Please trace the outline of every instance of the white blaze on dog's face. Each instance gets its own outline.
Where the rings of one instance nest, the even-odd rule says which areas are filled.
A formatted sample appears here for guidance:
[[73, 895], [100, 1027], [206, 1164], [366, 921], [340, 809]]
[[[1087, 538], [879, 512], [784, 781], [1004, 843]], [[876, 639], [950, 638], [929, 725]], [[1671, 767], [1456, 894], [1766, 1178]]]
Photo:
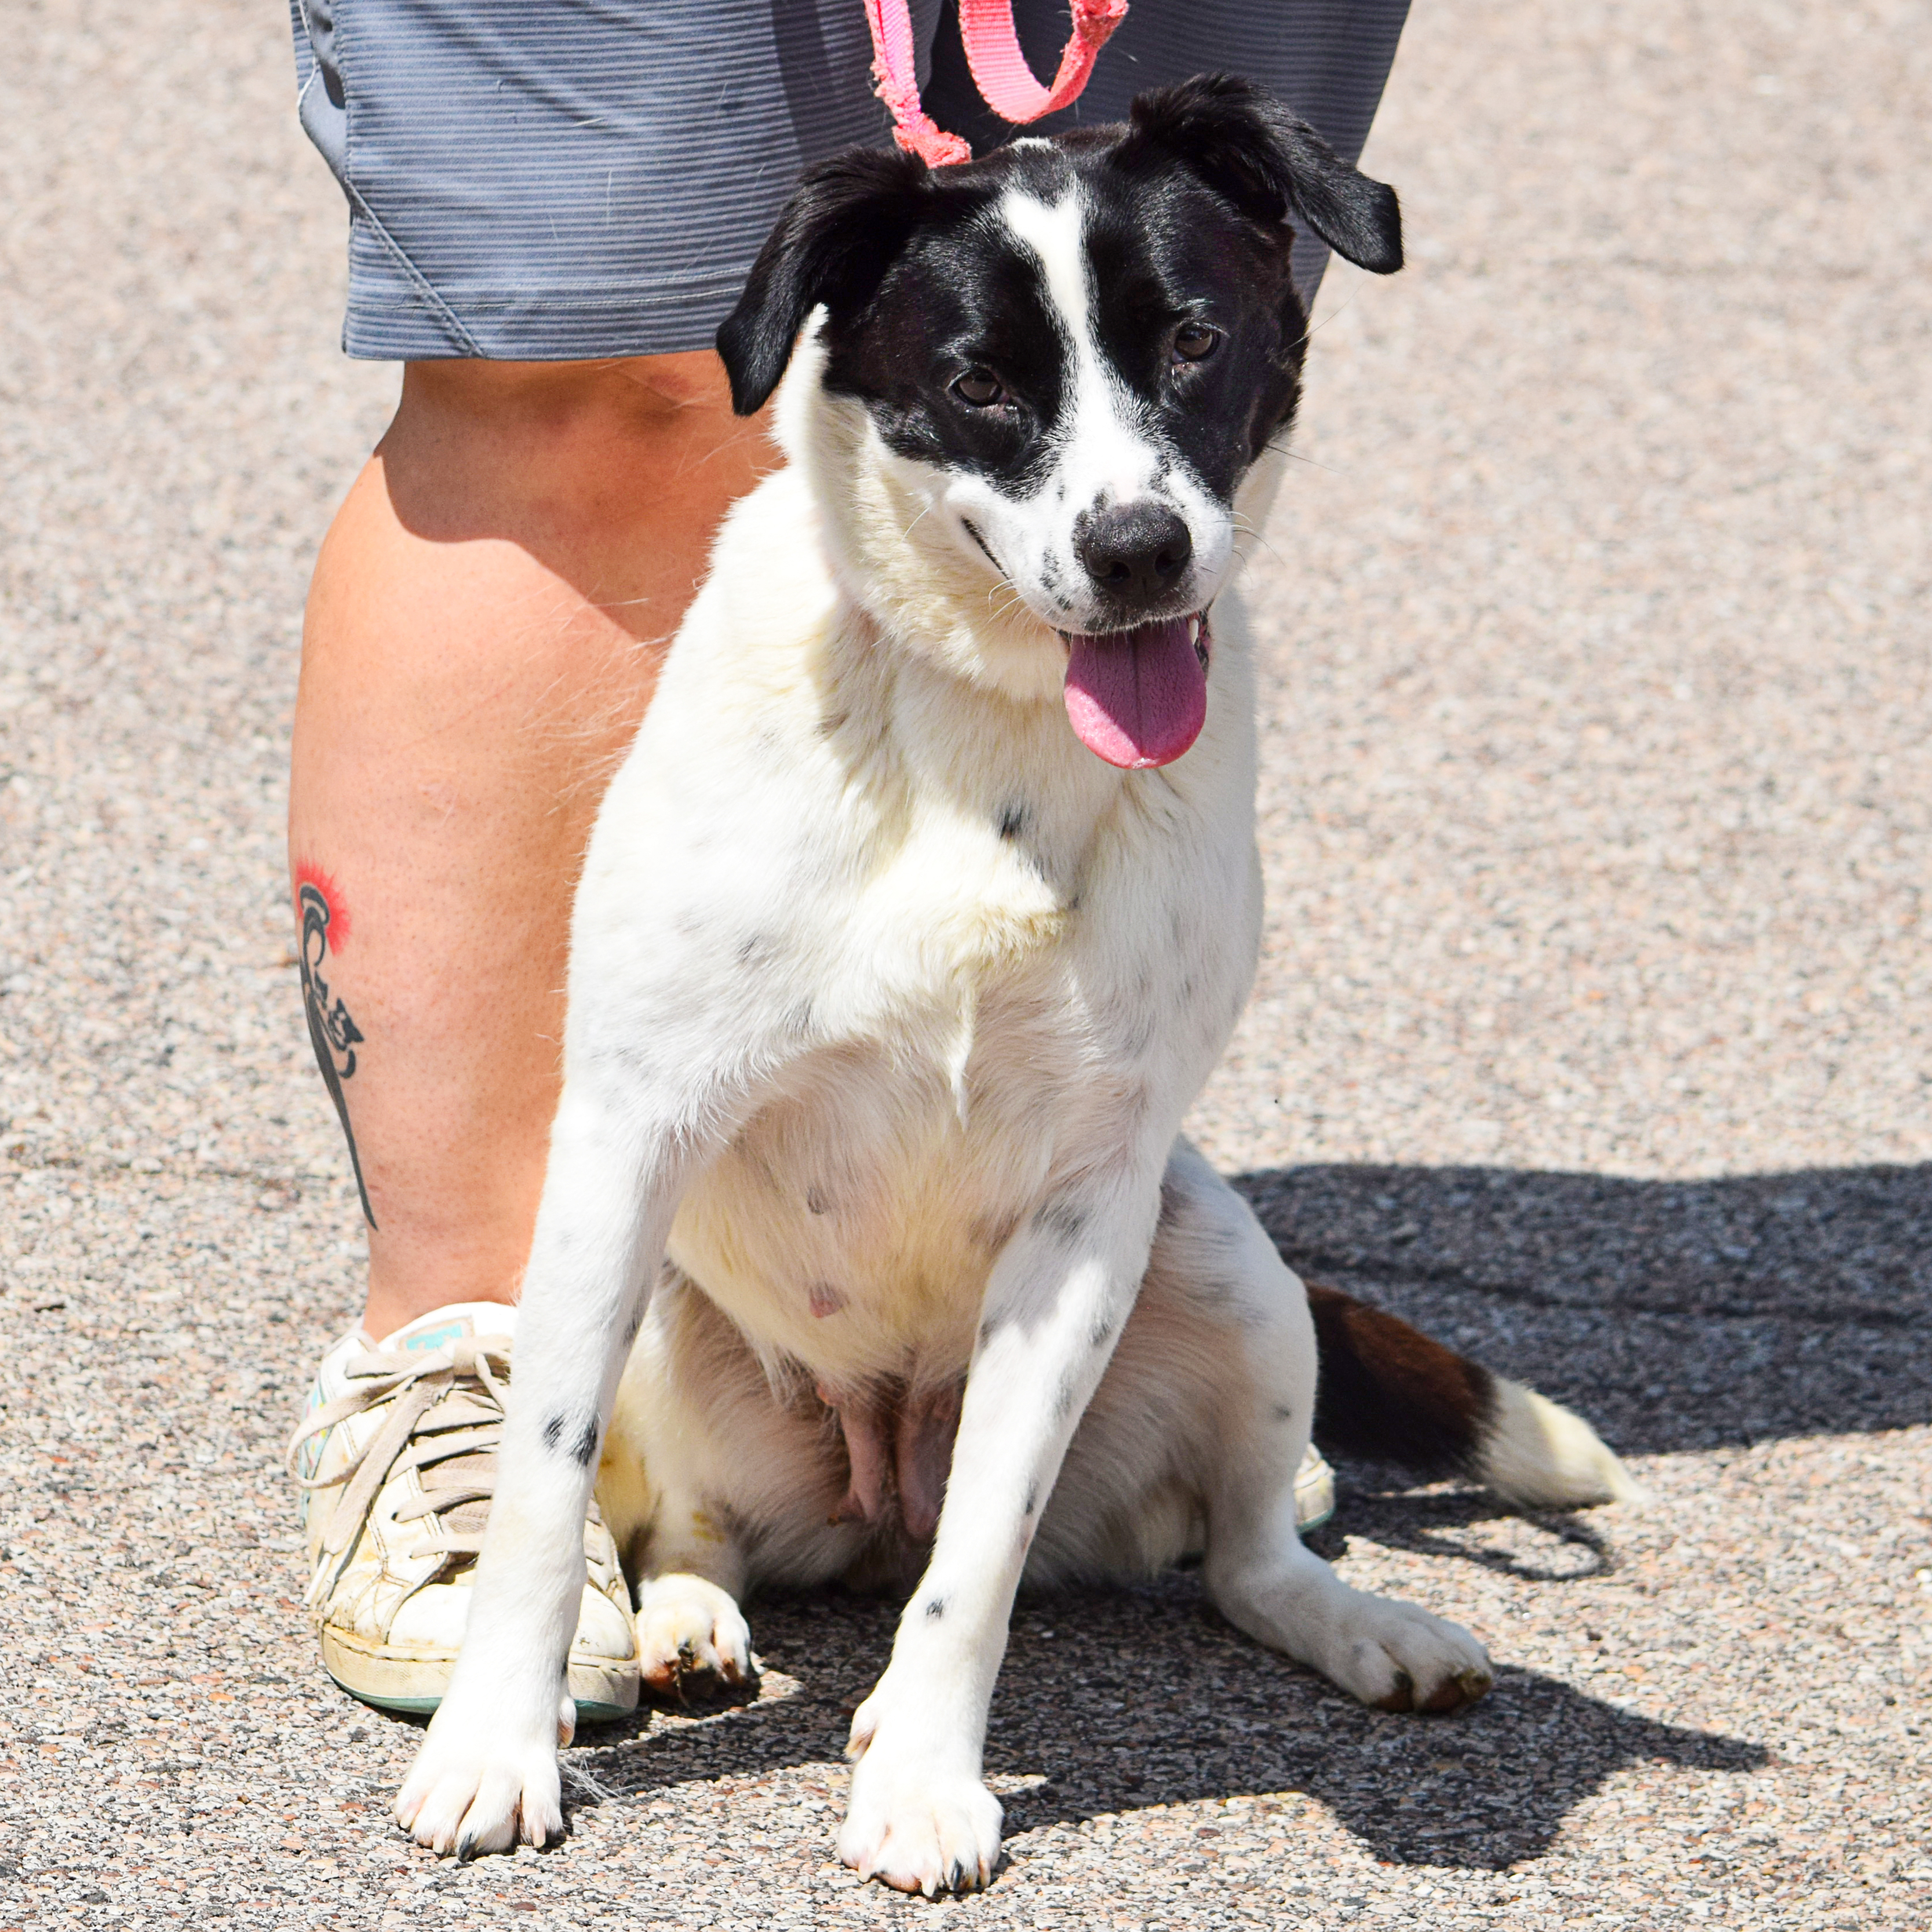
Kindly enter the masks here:
[[1203, 80], [1142, 98], [1128, 126], [1017, 142], [981, 161], [932, 172], [911, 158], [856, 152], [807, 176], [718, 338], [741, 410], [758, 407], [778, 381], [808, 314], [819, 309], [781, 406], [781, 440], [813, 476], [836, 555], [892, 638], [1023, 700], [1064, 698], [1072, 729], [1097, 755], [1122, 766], [1163, 764], [1186, 751], [1204, 718], [1211, 604], [1235, 563], [1242, 484], [1292, 422], [1306, 320], [1289, 274], [1290, 210], [1346, 256], [1384, 272], [1400, 263], [1394, 196], [1339, 162], [1306, 125], [1243, 82]]

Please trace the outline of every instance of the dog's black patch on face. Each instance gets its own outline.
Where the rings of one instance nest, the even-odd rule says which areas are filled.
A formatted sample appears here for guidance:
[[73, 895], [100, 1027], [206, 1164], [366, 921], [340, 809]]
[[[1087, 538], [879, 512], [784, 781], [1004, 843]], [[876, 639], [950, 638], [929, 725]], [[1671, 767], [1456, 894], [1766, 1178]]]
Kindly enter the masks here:
[[927, 1620], [936, 1622], [943, 1618], [946, 1607], [946, 1600], [942, 1598], [936, 1598], [929, 1600], [926, 1606], [924, 1612]]
[[[1030, 495], [1044, 482], [1056, 453], [1054, 435], [1065, 404], [1069, 348], [1036, 256], [997, 217], [997, 198], [1016, 182], [1014, 166], [994, 161], [933, 178], [914, 231], [862, 310], [848, 318], [833, 313], [826, 329], [826, 388], [864, 402], [886, 445], [900, 455], [950, 470], [984, 475], [1011, 495]], [[1029, 175], [1049, 174], [1064, 193], [1072, 176], [1060, 156], [1035, 154]], [[973, 401], [955, 386], [984, 373], [998, 386], [996, 400]]]
[[[1105, 128], [1070, 137], [1051, 152], [1008, 149], [934, 179], [910, 238], [862, 310], [830, 318], [826, 388], [865, 402], [888, 446], [908, 458], [984, 476], [1011, 498], [1030, 497], [1050, 479], [1070, 400], [1072, 345], [1037, 257], [1000, 217], [999, 198], [1017, 192], [1050, 206], [1079, 195], [1094, 342], [1169, 470], [1181, 466], [1226, 503], [1248, 467], [1292, 424], [1298, 396], [1306, 318], [1289, 274], [1291, 232], [1283, 221], [1257, 218], [1189, 167], [1165, 156], [1155, 162], [1141, 133]], [[1000, 400], [975, 407], [952, 387], [962, 376], [981, 371], [998, 383]], [[1177, 352], [1177, 340], [1187, 330], [1210, 332], [1210, 352], [1192, 360]]]
[[[1244, 219], [1189, 174], [1178, 170], [1144, 181], [1111, 169], [1096, 170], [1088, 188], [1086, 235], [1094, 296], [1093, 326], [1100, 350], [1125, 388], [1136, 398], [1152, 436], [1218, 500], [1229, 503], [1245, 471], [1292, 424], [1298, 399], [1306, 318], [1290, 276], [1288, 233]], [[1211, 352], [1195, 362], [1177, 356], [1176, 337], [1190, 327], [1217, 333]]]
[[928, 171], [908, 158], [854, 151], [808, 172], [754, 268], [746, 291], [718, 338], [740, 410], [760, 406], [782, 374], [797, 331], [814, 304], [825, 307], [826, 388], [863, 403], [888, 446], [909, 458], [983, 477], [1010, 500], [1028, 500], [1052, 483], [1070, 399], [1074, 346], [1037, 256], [1000, 216], [1000, 199], [1016, 193], [1052, 208], [1078, 196], [1093, 338], [1167, 472], [1183, 466], [1226, 504], [1247, 466], [1292, 421], [1306, 322], [1288, 276], [1291, 214], [1348, 259], [1384, 274], [1401, 266], [1400, 220], [1394, 194], [1340, 160], [1312, 128], [1247, 82], [1204, 76], [1136, 99], [1130, 125], [1077, 130], [1049, 143], [1022, 142], [965, 165]]
[[1027, 830], [1028, 816], [1024, 804], [1012, 802], [1003, 808], [998, 828], [1000, 838], [1010, 842], [1022, 838]]

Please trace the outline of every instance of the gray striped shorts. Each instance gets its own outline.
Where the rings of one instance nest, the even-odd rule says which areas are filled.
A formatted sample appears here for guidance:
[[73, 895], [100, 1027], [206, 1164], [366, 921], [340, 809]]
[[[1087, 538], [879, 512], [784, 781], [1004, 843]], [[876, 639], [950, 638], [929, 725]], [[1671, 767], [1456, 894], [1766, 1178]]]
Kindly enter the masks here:
[[[801, 169], [846, 146], [890, 146], [890, 121], [872, 92], [870, 42], [860, 0], [292, 0], [302, 123], [344, 188], [351, 213], [346, 352], [368, 359], [572, 359], [671, 352], [708, 346]], [[1265, 86], [1312, 122], [1351, 160], [1360, 152], [1393, 57], [1408, 0], [1135, 0], [1077, 104], [1026, 132], [1120, 119], [1136, 93], [1205, 70], [1235, 71]], [[1014, 131], [984, 107], [967, 71], [951, 0], [911, 0], [926, 106], [936, 121], [984, 151]], [[1036, 73], [1050, 76], [1069, 28], [1066, 0], [1018, 0], [1019, 34]], [[1325, 257], [1311, 245], [1297, 257], [1309, 293]]]

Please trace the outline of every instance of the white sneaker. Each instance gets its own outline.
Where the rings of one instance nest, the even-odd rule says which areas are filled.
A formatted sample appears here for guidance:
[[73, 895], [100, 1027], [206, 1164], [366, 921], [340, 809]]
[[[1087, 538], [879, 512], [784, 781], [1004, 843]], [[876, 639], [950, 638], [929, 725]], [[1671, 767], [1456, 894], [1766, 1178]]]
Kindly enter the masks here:
[[[377, 1344], [359, 1331], [344, 1338], [326, 1354], [289, 1452], [291, 1468], [302, 1486], [312, 1576], [308, 1594], [328, 1672], [351, 1695], [381, 1708], [422, 1714], [435, 1710], [446, 1689], [466, 1627], [474, 1568], [494, 1489], [517, 1314], [514, 1307], [482, 1302], [451, 1306], [422, 1316]], [[628, 1592], [613, 1540], [592, 1502], [584, 1532], [588, 1573], [567, 1678], [580, 1721], [609, 1721], [636, 1708], [641, 1675]]]

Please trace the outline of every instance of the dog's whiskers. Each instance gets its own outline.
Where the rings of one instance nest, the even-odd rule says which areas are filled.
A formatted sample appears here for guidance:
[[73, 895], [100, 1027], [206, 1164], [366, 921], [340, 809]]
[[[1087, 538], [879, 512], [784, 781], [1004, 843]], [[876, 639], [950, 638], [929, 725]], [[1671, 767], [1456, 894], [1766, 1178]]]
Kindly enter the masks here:
[[1278, 549], [1268, 541], [1260, 528], [1246, 519], [1237, 515], [1234, 520], [1238, 535], [1246, 539], [1250, 548], [1236, 547], [1238, 561], [1243, 568], [1247, 568], [1252, 561], [1251, 547], [1256, 544], [1266, 549], [1279, 561], [1285, 561]]

